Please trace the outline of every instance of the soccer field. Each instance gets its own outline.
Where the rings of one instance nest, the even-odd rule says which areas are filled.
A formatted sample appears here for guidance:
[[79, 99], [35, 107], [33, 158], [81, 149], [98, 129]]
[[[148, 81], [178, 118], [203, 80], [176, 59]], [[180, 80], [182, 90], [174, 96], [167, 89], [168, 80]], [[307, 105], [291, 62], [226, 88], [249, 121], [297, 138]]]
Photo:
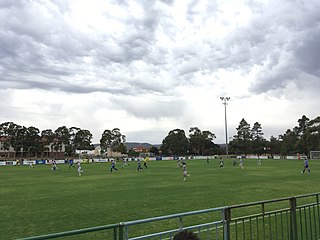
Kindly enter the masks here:
[[[6, 166], [0, 167], [0, 208], [1, 222], [0, 227], [1, 239], [13, 239], [109, 224], [177, 213], [256, 201], [310, 193], [319, 192], [319, 177], [320, 161], [310, 161], [311, 175], [300, 173], [303, 168], [303, 162], [296, 160], [262, 160], [262, 166], [258, 166], [255, 160], [244, 160], [244, 171], [238, 166], [232, 167], [232, 159], [225, 159], [225, 168], [219, 168], [218, 160], [211, 159], [209, 164], [204, 160], [187, 160], [187, 168], [190, 175], [184, 183], [182, 179], [182, 169], [177, 167], [177, 161], [148, 161], [148, 169], [136, 173], [137, 163], [131, 161], [129, 166], [121, 168], [122, 163], [117, 164], [119, 171], [110, 173], [110, 163], [82, 164], [83, 174], [79, 178], [76, 167], [71, 169], [68, 165], [58, 165], [59, 171], [53, 172], [50, 165], [37, 165], [31, 169], [27, 166]], [[82, 239], [80, 234], [76, 239]]]

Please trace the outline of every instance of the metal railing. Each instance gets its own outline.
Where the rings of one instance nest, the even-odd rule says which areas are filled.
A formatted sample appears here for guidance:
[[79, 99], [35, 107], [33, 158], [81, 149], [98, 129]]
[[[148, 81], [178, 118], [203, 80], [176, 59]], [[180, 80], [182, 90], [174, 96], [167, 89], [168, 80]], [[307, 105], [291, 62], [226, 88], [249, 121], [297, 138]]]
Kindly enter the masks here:
[[108, 237], [104, 235], [103, 239], [124, 240], [145, 240], [162, 239], [170, 240], [178, 232], [182, 230], [189, 230], [195, 232], [201, 240], [205, 239], [226, 240], [258, 240], [262, 239], [311, 240], [320, 238], [320, 218], [319, 197], [320, 193], [314, 193], [305, 195], [269, 200], [202, 210], [182, 213], [114, 224], [58, 233], [26, 238], [23, 240], [37, 240], [63, 237], [105, 230], [110, 230]]
[[[237, 205], [226, 207], [227, 216], [226, 220], [225, 239], [233, 239], [237, 240], [244, 239], [284, 239], [293, 240], [304, 239], [306, 240], [319, 239], [320, 235], [320, 222], [319, 193], [315, 193], [313, 194], [303, 195], [266, 201], [263, 201]], [[246, 208], [253, 208], [254, 213], [245, 216], [231, 217], [231, 213], [235, 213], [239, 209], [241, 213]]]
[[117, 240], [121, 238], [118, 238], [119, 224], [109, 224], [111, 225], [106, 225], [88, 228], [81, 229], [68, 231], [50, 234], [38, 236], [24, 238], [20, 240], [41, 240], [58, 238], [83, 234], [100, 231], [107, 230], [112, 230], [112, 232], [113, 238], [109, 237], [105, 239], [110, 239]]
[[[215, 235], [216, 236], [223, 236], [223, 227], [224, 221], [223, 217], [224, 213], [224, 208], [222, 207], [220, 208], [214, 208], [196, 211], [182, 213], [140, 220], [120, 223], [123, 228], [123, 239], [128, 240], [158, 239], [172, 239], [175, 234], [182, 230], [189, 230], [195, 232], [199, 235], [205, 235], [211, 238]], [[154, 222], [161, 223], [163, 231], [159, 231], [158, 223], [155, 227], [158, 232], [152, 232], [152, 226], [149, 225]], [[131, 228], [138, 228], [142, 223], [144, 226], [143, 234], [139, 235], [135, 234], [136, 230]], [[204, 218], [206, 222], [202, 223], [194, 224], [197, 220], [199, 223], [199, 219]], [[146, 229], [151, 229], [151, 233], [146, 233]], [[130, 234], [129, 228], [132, 229], [133, 234]]]

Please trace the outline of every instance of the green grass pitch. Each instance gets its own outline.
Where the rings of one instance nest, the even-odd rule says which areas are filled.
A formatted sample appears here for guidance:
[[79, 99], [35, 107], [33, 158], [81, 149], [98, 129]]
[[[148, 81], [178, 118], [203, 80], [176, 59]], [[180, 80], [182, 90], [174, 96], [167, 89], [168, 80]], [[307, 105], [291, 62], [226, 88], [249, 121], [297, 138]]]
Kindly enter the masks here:
[[[303, 162], [296, 160], [262, 160], [262, 166], [258, 166], [255, 160], [244, 160], [244, 171], [239, 166], [233, 167], [231, 159], [225, 159], [225, 168], [219, 168], [218, 160], [211, 159], [209, 164], [204, 160], [187, 160], [187, 168], [190, 175], [184, 183], [182, 179], [182, 169], [177, 167], [177, 161], [148, 161], [148, 169], [136, 172], [137, 162], [131, 162], [129, 166], [121, 169], [122, 163], [117, 164], [118, 172], [109, 173], [111, 163], [82, 164], [83, 172], [81, 177], [78, 176], [77, 167], [69, 169], [67, 164], [58, 166], [60, 171], [53, 172], [50, 165], [37, 165], [32, 170], [27, 166], [0, 166], [0, 210], [1, 222], [0, 227], [1, 239], [13, 239], [109, 224], [177, 213], [256, 201], [272, 199], [310, 193], [319, 192], [319, 177], [320, 161], [310, 161], [311, 173], [310, 175], [300, 173], [303, 168]], [[84, 239], [80, 234], [76, 239]]]

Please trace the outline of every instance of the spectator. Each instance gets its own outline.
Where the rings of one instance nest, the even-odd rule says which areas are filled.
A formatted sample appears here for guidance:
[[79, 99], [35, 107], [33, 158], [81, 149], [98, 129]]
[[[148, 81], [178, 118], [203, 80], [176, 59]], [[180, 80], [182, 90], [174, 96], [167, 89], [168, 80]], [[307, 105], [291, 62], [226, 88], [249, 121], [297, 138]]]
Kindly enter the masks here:
[[192, 232], [190, 231], [184, 230], [178, 233], [174, 236], [173, 240], [200, 240], [198, 236]]

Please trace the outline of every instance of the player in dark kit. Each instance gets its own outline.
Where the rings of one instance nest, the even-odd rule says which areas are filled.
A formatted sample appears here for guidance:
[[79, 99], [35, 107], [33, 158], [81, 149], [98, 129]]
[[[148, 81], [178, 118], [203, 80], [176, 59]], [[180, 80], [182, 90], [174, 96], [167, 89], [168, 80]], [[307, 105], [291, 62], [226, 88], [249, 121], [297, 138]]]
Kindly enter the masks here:
[[307, 168], [308, 171], [308, 173], [309, 175], [311, 171], [310, 170], [308, 160], [306, 160], [308, 159], [304, 160], [304, 168], [302, 172], [300, 173], [303, 174]]
[[69, 159], [69, 168], [72, 167], [74, 167], [73, 163], [73, 159]]
[[115, 167], [115, 163], [116, 164], [114, 160], [113, 159], [111, 163], [110, 174], [113, 170], [113, 169], [117, 171], [119, 170]]
[[137, 170], [139, 173], [140, 169], [144, 169], [141, 167], [141, 163], [139, 157], [138, 159], [138, 163]]

